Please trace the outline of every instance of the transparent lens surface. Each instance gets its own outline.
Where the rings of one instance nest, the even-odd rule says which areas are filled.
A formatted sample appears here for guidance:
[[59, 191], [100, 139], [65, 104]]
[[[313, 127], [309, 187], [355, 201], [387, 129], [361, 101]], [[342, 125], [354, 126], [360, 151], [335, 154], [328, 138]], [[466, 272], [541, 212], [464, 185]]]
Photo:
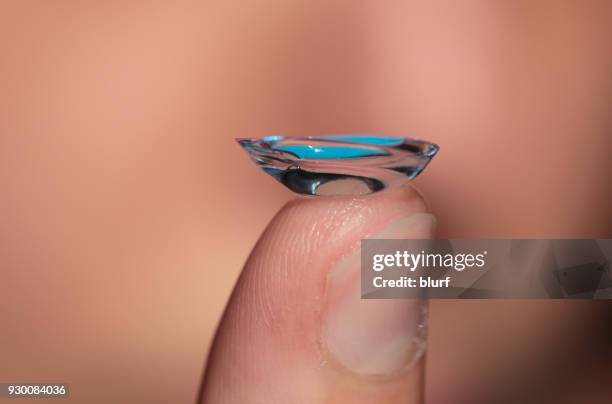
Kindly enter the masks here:
[[253, 161], [267, 173], [296, 193], [310, 195], [356, 195], [373, 193], [408, 181], [419, 175], [438, 151], [439, 147], [432, 143], [410, 138], [364, 135], [331, 135], [299, 137], [273, 136], [258, 138], [246, 138], [236, 139], [249, 154]]

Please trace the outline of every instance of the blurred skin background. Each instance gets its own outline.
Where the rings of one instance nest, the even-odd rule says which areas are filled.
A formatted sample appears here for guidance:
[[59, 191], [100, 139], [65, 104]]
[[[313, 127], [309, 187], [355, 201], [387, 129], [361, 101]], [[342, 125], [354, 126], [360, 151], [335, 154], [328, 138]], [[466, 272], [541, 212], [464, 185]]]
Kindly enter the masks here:
[[[562, 1], [258, 1], [130, 1], [82, 2], [4, 1], [0, 8], [0, 382], [69, 382], [73, 401], [89, 403], [194, 402], [209, 345], [230, 290], [252, 246], [272, 215], [293, 195], [255, 168], [232, 138], [273, 134], [377, 133], [420, 137], [441, 144], [442, 151], [415, 185], [427, 198], [439, 222], [439, 238], [610, 238], [612, 234], [612, 117], [612, 1]], [[427, 378], [427, 402], [610, 402], [612, 319], [609, 302], [513, 301], [433, 301], [431, 309]]]

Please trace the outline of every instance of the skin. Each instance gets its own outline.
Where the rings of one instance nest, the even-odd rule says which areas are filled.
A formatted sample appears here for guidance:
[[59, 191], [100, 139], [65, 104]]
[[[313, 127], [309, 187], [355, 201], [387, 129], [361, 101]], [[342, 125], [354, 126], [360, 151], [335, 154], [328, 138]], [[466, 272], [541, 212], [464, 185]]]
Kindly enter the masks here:
[[[66, 380], [77, 387], [71, 395], [76, 402], [194, 402], [210, 342], [237, 277], [259, 235], [274, 214], [292, 196], [271, 179], [257, 171], [232, 138], [262, 134], [377, 133], [419, 136], [442, 145], [441, 153], [415, 183], [426, 196], [438, 221], [438, 238], [611, 237], [612, 123], [610, 112], [612, 81], [612, 2], [605, 0], [395, 1], [257, 0], [205, 2], [181, 1], [38, 2], [6, 1], [0, 13], [0, 206], [0, 312], [4, 326], [0, 336], [1, 380]], [[585, 385], [609, 362], [594, 363], [577, 359], [600, 358], [610, 339], [601, 324], [609, 324], [609, 306], [592, 302], [432, 301], [426, 374], [428, 401], [453, 403], [494, 402], [504, 395], [512, 403], [530, 400], [576, 401], [599, 394], [608, 402], [607, 383], [577, 389], [577, 378]]]
[[[377, 403], [386, 404], [423, 402], [424, 357], [408, 369], [381, 376], [364, 376], [340, 366], [321, 344], [323, 331], [321, 324], [329, 301], [326, 297], [326, 280], [331, 268], [341, 257], [339, 252], [355, 249], [361, 239], [367, 238], [396, 217], [427, 211], [425, 200], [410, 186], [363, 197], [300, 198], [289, 203], [276, 215], [258, 242], [241, 274], [221, 322], [211, 353], [201, 395], [201, 403], [229, 404], [234, 403]], [[415, 228], [410, 235], [420, 238], [432, 237], [432, 233]]]

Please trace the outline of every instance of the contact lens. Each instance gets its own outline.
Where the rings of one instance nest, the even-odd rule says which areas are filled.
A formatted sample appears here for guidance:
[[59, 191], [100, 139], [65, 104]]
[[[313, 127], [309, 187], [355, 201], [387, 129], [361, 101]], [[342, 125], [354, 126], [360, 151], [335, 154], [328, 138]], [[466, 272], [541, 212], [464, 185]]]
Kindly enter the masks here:
[[420, 174], [440, 149], [437, 145], [424, 141], [410, 138], [363, 135], [329, 135], [300, 137], [272, 136], [260, 138], [238, 138], [238, 142], [248, 153], [255, 163], [271, 176], [296, 193], [310, 195], [356, 195], [374, 193], [410, 180]]

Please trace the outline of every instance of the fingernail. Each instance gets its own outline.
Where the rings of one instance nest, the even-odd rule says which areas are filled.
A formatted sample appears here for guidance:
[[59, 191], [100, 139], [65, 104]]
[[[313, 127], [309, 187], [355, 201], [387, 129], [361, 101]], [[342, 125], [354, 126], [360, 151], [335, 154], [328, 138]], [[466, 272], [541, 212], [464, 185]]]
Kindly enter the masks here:
[[[411, 367], [424, 354], [426, 339], [426, 301], [417, 299], [361, 299], [360, 290], [360, 250], [358, 249], [342, 260], [330, 271], [327, 282], [327, 309], [323, 324], [323, 341], [328, 353], [335, 362], [353, 372], [366, 375], [385, 375], [395, 373]], [[388, 239], [433, 238], [435, 226], [435, 218], [430, 214], [419, 213], [399, 218], [388, 224], [371, 238]]]

